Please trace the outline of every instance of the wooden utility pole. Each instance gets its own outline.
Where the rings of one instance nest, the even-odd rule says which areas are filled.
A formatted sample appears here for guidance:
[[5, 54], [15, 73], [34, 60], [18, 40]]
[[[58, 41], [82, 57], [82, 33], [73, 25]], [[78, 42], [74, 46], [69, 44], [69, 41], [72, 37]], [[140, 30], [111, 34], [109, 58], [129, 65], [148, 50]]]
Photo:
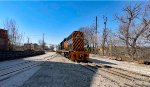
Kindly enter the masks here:
[[97, 24], [98, 26], [97, 21], [97, 15], [96, 18], [96, 35], [97, 33]]
[[97, 44], [97, 36], [98, 38], [97, 34], [98, 30], [97, 31], [98, 21], [98, 17], [96, 15], [96, 25], [95, 29], [96, 27], [95, 38], [95, 50], [96, 52]]
[[107, 17], [103, 16], [104, 22], [104, 27], [103, 34], [102, 47], [102, 52], [104, 56], [105, 47], [105, 45], [107, 38], [107, 30], [106, 26], [107, 22]]
[[43, 51], [45, 46], [44, 39], [44, 32], [43, 34]]
[[29, 36], [28, 38], [28, 45], [29, 43]]

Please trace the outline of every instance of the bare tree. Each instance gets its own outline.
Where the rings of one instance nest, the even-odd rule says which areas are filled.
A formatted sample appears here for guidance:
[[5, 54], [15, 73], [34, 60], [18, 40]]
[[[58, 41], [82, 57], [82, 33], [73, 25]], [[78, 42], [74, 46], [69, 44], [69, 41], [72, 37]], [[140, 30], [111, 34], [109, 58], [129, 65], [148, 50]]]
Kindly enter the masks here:
[[46, 42], [42, 41], [44, 40], [39, 40], [38, 42], [40, 46], [41, 47], [42, 47], [43, 51], [45, 46], [46, 46]]
[[49, 49], [52, 51], [54, 51], [55, 46], [54, 45], [50, 45]]
[[11, 50], [15, 50], [14, 47], [14, 46], [18, 44], [17, 41], [19, 41], [23, 38], [22, 37], [18, 32], [18, 27], [15, 20], [11, 19], [7, 19], [4, 23], [4, 27], [7, 31], [8, 29], [9, 43], [10, 46], [9, 46]]
[[41, 47], [43, 44], [43, 40], [39, 40], [38, 42]]
[[[134, 6], [130, 5], [124, 7], [126, 8], [123, 8], [124, 15], [120, 16], [121, 17], [117, 16], [116, 17], [117, 19], [120, 24], [119, 27], [119, 32], [118, 36], [120, 40], [121, 40], [125, 43], [126, 47], [126, 51], [127, 53], [132, 59], [133, 61], [136, 58], [135, 55], [139, 46], [138, 42], [142, 42], [142, 39], [140, 39], [144, 33], [146, 33], [150, 31], [150, 19], [144, 14], [147, 14], [149, 8], [144, 8], [147, 10], [143, 10], [141, 6], [141, 4], [135, 4]], [[137, 22], [138, 20], [138, 24]]]
[[[150, 20], [150, 14], [149, 16], [150, 12], [150, 0], [149, 1], [149, 3], [145, 6], [144, 13], [143, 15], [145, 20]], [[148, 29], [146, 33], [145, 31], [143, 34], [143, 36], [146, 40], [148, 41], [145, 41], [150, 43], [150, 29]]]
[[92, 52], [93, 54], [94, 50], [97, 36], [96, 34], [96, 30], [95, 26], [91, 26], [89, 27], [82, 27], [78, 30], [84, 33], [84, 44], [88, 47], [90, 48], [90, 52]]

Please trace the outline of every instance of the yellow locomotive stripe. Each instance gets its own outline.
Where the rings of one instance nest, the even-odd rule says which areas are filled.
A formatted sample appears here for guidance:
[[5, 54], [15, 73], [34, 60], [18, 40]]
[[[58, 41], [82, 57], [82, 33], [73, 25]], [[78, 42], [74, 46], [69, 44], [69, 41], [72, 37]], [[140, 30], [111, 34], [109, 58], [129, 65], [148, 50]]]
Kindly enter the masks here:
[[76, 49], [78, 49], [78, 48], [80, 44], [79, 45], [80, 41], [81, 40], [77, 40], [77, 44]]
[[75, 50], [75, 48], [76, 44], [74, 43], [76, 43], [74, 38], [73, 43], [73, 50]]
[[73, 44], [74, 42], [73, 48], [74, 46], [74, 50], [76, 50], [77, 44], [77, 40], [75, 38], [74, 40]]
[[[73, 44], [72, 42], [73, 50], [82, 50], [84, 46], [83, 35], [83, 33], [79, 32], [74, 32], [72, 36], [74, 36], [72, 37], [73, 39]], [[74, 38], [77, 37], [77, 36], [81, 38], [83, 39], [78, 39]]]
[[83, 40], [79, 40], [78, 44], [79, 44], [77, 49], [82, 50], [83, 46]]
[[77, 49], [79, 49], [81, 40], [78, 40], [77, 43], [78, 44], [76, 48]]
[[75, 40], [75, 45], [74, 46], [75, 50], [77, 50], [78, 42], [78, 40]]
[[75, 50], [82, 50], [83, 46], [83, 40], [79, 39], [81, 40], [76, 40]]
[[83, 44], [82, 46], [83, 42], [82, 40], [78, 40], [78, 44], [77, 49], [79, 49], [83, 48]]
[[75, 38], [74, 40], [74, 50], [76, 50], [77, 44], [77, 40]]
[[76, 37], [78, 33], [79, 32], [74, 32], [73, 35], [73, 37]]

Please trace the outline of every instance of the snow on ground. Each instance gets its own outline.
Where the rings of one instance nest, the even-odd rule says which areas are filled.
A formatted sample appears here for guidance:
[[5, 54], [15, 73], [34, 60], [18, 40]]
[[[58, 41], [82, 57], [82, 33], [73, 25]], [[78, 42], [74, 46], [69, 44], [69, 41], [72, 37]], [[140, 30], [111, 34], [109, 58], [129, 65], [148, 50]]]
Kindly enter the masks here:
[[150, 77], [150, 66], [148, 65], [144, 65], [131, 62], [121, 61], [111, 60], [107, 58], [94, 57], [90, 57], [90, 60], [97, 63], [108, 65], [115, 67], [120, 68], [131, 71], [139, 73], [146, 75], [149, 75]]

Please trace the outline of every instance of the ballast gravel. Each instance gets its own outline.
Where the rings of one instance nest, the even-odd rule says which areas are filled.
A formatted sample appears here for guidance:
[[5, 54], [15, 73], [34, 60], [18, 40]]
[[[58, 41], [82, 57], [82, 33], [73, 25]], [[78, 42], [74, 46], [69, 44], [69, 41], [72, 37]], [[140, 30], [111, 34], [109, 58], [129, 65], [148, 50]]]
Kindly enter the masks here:
[[48, 61], [41, 65], [42, 69], [41, 67], [28, 81], [26, 81], [22, 87], [119, 87], [116, 83], [112, 81], [107, 78], [97, 74], [96, 72], [93, 72], [83, 67], [87, 65], [80, 65], [79, 63], [73, 62], [61, 56], [58, 56], [54, 58], [53, 59]]

